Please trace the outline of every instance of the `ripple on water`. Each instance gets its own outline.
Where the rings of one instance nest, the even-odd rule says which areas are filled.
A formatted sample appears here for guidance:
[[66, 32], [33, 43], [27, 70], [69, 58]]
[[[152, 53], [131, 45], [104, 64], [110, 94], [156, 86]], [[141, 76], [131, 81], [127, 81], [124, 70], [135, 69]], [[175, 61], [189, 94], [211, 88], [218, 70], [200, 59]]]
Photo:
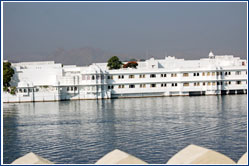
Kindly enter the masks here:
[[247, 95], [234, 95], [232, 96], [217, 96], [183, 97], [144, 98], [92, 101], [69, 101], [63, 102], [4, 104], [3, 109], [4, 163], [8, 164], [17, 158], [31, 151], [56, 163], [63, 164], [93, 164], [100, 158], [107, 153], [115, 149], [119, 149], [138, 157], [149, 163], [154, 163], [163, 164], [178, 151], [190, 144], [195, 144], [213, 149], [226, 155], [236, 161], [246, 152], [247, 142]]

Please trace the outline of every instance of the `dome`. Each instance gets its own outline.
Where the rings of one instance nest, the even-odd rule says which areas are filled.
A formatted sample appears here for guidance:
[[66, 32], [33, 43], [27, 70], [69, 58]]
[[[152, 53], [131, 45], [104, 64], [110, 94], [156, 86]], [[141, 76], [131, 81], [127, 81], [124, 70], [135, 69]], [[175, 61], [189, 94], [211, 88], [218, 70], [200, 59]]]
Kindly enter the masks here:
[[212, 51], [210, 51], [209, 56], [209, 58], [214, 58], [214, 55]]

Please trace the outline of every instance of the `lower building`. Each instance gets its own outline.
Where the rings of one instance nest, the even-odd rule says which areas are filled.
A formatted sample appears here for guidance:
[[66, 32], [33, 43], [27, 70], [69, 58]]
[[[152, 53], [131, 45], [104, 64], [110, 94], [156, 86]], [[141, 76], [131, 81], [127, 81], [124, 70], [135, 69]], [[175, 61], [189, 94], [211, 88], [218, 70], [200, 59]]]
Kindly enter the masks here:
[[247, 60], [243, 60], [232, 55], [215, 55], [210, 51], [209, 57], [197, 60], [190, 60], [178, 59], [174, 57], [165, 57], [165, 59], [157, 59], [151, 58], [145, 61], [137, 61], [137, 68], [123, 68], [115, 70], [109, 70], [106, 63], [95, 63], [91, 65], [82, 67], [73, 65], [64, 65], [50, 61], [12, 63], [12, 67], [15, 72], [10, 85], [16, 87], [16, 94], [12, 95], [7, 92], [3, 92], [3, 102], [22, 102], [72, 100], [77, 99], [103, 99], [129, 97], [169, 96], [202, 95], [247, 94]]

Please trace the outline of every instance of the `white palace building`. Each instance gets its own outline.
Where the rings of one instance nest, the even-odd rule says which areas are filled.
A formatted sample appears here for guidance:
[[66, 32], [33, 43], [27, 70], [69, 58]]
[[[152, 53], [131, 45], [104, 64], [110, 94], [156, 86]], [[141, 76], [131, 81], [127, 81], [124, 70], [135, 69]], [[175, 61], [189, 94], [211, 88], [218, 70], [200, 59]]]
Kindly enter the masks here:
[[106, 63], [94, 63], [88, 66], [63, 65], [52, 61], [29, 62], [11, 63], [15, 73], [11, 81], [11, 86], [16, 86], [16, 94], [12, 95], [7, 92], [3, 92], [3, 102], [57, 101], [62, 100], [85, 99], [103, 99], [129, 97], [167, 96], [204, 95], [242, 94], [247, 94], [247, 61], [231, 55], [214, 55], [211, 51], [208, 58], [197, 60], [191, 60], [177, 59], [174, 57], [165, 57], [165, 59], [158, 59], [151, 58], [145, 61], [139, 61], [136, 69], [132, 68], [123, 68], [116, 70], [109, 70]]

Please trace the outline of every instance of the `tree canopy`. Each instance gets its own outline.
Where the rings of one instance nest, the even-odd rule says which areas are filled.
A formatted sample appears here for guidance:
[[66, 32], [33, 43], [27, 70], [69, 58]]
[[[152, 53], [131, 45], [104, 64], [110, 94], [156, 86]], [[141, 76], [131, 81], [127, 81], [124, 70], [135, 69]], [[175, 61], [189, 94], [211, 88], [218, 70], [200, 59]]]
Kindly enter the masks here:
[[3, 62], [3, 85], [4, 87], [8, 87], [10, 86], [9, 82], [11, 81], [11, 77], [14, 75], [14, 71], [11, 67], [11, 63], [9, 62]]
[[108, 61], [107, 67], [108, 66], [110, 70], [113, 69], [120, 69], [122, 65], [122, 63], [117, 56], [112, 56], [114, 57], [111, 57]]

